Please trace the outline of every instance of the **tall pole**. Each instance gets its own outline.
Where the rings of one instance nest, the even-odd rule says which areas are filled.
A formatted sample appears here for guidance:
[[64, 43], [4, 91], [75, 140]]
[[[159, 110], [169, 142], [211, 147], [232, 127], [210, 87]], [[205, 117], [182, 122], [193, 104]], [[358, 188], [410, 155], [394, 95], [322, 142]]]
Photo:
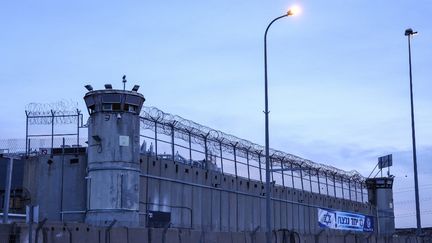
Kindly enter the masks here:
[[265, 112], [264, 110], [265, 116], [265, 148], [266, 166], [265, 170], [266, 180], [265, 187], [266, 203], [266, 242], [271, 243], [272, 228], [271, 225], [271, 200], [270, 177], [270, 166], [271, 160], [270, 162], [269, 147], [269, 120], [268, 97], [268, 86], [267, 63], [267, 33], [271, 25], [276, 21], [280, 19], [289, 16], [286, 14], [276, 18], [270, 22], [265, 31], [264, 38], [264, 63], [265, 85]]
[[411, 120], [412, 136], [413, 156], [414, 174], [415, 192], [416, 214], [417, 229], [416, 232], [417, 237], [419, 237], [421, 233], [421, 220], [420, 216], [419, 193], [418, 181], [417, 164], [416, 147], [415, 134], [415, 126], [414, 113], [413, 94], [412, 75], [411, 52], [411, 37], [416, 34], [418, 33], [416, 31], [415, 33], [412, 29], [408, 29], [404, 32], [408, 39], [409, 64], [410, 89], [411, 112]]

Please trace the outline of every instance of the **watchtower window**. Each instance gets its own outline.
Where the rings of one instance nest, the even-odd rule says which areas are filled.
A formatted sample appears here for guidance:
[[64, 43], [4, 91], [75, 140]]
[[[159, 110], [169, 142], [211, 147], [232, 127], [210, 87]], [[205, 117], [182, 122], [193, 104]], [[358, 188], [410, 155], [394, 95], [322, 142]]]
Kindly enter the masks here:
[[102, 97], [102, 101], [108, 103], [121, 103], [121, 98], [120, 94], [104, 94]]
[[138, 97], [129, 95], [127, 96], [126, 97], [125, 103], [132, 105], [139, 106], [141, 101], [142, 100]]
[[114, 103], [116, 104], [112, 104], [113, 111], [114, 110], [116, 111], [121, 110], [121, 104], [119, 103]]
[[130, 105], [128, 109], [129, 112], [136, 112], [136, 106], [134, 106]]
[[105, 104], [107, 103], [103, 104], [102, 109], [102, 110], [107, 111], [112, 111], [113, 109], [112, 104]]
[[92, 105], [88, 107], [89, 113], [91, 114], [95, 112], [95, 105]]
[[137, 107], [132, 105], [126, 104], [124, 104], [124, 110], [127, 111], [131, 112], [136, 113], [137, 109]]

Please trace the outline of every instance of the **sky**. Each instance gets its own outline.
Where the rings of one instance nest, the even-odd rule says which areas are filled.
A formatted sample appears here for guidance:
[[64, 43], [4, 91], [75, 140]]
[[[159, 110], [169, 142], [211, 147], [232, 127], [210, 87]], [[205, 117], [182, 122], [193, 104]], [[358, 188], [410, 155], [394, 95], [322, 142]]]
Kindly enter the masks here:
[[264, 1], [260, 0], [238, 1], [219, 0], [201, 1], [194, 0], [176, 1], [42, 1], [1, 1], [0, 6], [0, 88], [2, 92], [0, 100], [0, 139], [25, 138], [25, 105], [32, 102], [49, 103], [64, 100], [78, 102], [81, 109], [86, 111], [82, 99], [85, 92], [84, 85], [91, 84], [97, 89], [109, 82], [120, 89], [122, 75], [127, 74], [128, 86], [139, 84], [146, 99], [146, 104], [257, 143], [264, 144], [263, 35], [267, 24], [294, 4], [302, 7], [301, 15], [281, 19], [272, 26], [268, 35], [268, 56], [270, 123], [270, 141], [271, 147], [347, 170], [356, 169], [367, 177], [377, 162], [377, 157], [391, 153], [394, 157], [394, 166], [390, 169], [396, 179], [394, 188], [396, 227], [415, 227], [412, 154], [407, 39], [404, 35], [405, 28], [412, 28], [420, 33], [412, 39], [412, 57], [417, 144], [422, 220], [424, 226], [432, 227], [432, 164], [432, 100], [431, 95], [432, 28], [430, 21], [432, 2], [428, 0], [364, 1], [343, 0], [325, 1]]

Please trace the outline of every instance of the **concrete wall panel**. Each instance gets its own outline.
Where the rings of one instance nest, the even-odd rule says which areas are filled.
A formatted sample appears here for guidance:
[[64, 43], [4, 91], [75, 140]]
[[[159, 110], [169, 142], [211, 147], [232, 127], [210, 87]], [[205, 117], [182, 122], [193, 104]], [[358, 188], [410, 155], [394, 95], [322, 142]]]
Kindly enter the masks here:
[[[211, 230], [212, 218], [212, 199], [213, 189], [203, 188], [202, 191], [202, 212], [201, 210], [202, 218], [202, 227], [204, 231], [209, 231]], [[206, 186], [212, 186], [212, 183], [211, 174], [209, 170], [204, 170], [200, 177], [201, 177], [201, 183]]]
[[[194, 212], [193, 207], [193, 190], [192, 186], [187, 185], [183, 185], [181, 200], [182, 204], [181, 205], [185, 207], [191, 209], [189, 210], [184, 210], [182, 216], [185, 227], [189, 227], [193, 226], [193, 215], [197, 212]], [[179, 164], [179, 174], [181, 174], [184, 182], [192, 182], [192, 172], [193, 174], [192, 168], [188, 165], [183, 165]]]
[[[237, 210], [238, 226], [238, 230], [236, 231], [241, 231], [245, 230], [246, 226], [245, 223], [246, 223], [245, 219], [246, 215], [245, 213], [246, 205], [245, 206], [246, 200], [247, 202], [246, 196], [240, 194], [240, 195], [237, 196]], [[246, 186], [246, 180], [242, 178], [238, 178], [237, 181], [237, 191], [244, 192], [246, 192], [245, 188]]]
[[[238, 206], [237, 201], [237, 197], [236, 193], [232, 193], [232, 192], [229, 195], [229, 215], [230, 221], [229, 225], [230, 227], [230, 231], [234, 232], [237, 231], [238, 227], [237, 221], [238, 215], [237, 208]], [[235, 191], [236, 189], [236, 181], [234, 178], [228, 176], [227, 181], [229, 177], [230, 179], [229, 189], [232, 191]]]
[[165, 235], [165, 243], [178, 243], [180, 242], [179, 233], [178, 229], [167, 229], [167, 231], [162, 231], [162, 235], [166, 234]]
[[[193, 228], [196, 229], [201, 229], [203, 220], [202, 219], [203, 216], [202, 211], [202, 199], [203, 195], [202, 192], [202, 188], [194, 186], [192, 189], [192, 201], [193, 207], [192, 205], [193, 215]], [[192, 168], [192, 173], [193, 183], [201, 184], [203, 183], [201, 177], [200, 172], [201, 174], [203, 173], [201, 169], [196, 168]]]
[[[225, 191], [221, 191], [221, 219], [222, 231], [229, 231], [230, 227], [230, 197], [229, 193]], [[221, 186], [222, 190], [229, 190], [230, 186], [230, 180], [224, 175], [222, 175]]]
[[128, 239], [128, 235], [127, 228], [119, 227], [114, 227], [108, 232], [107, 230], [108, 238], [108, 242], [113, 243], [123, 243]]
[[148, 229], [142, 228], [129, 228], [128, 231], [128, 235], [129, 243], [148, 243]]
[[[161, 201], [160, 196], [160, 183], [158, 179], [149, 178], [148, 181], [148, 190], [147, 194], [148, 194], [147, 204], [145, 204], [146, 208], [149, 210], [159, 211], [160, 209], [158, 205]], [[155, 176], [160, 176], [161, 172], [161, 162], [160, 160], [152, 159], [154, 160], [150, 160], [149, 170], [149, 174]]]
[[[252, 231], [254, 227], [253, 220], [254, 213], [253, 210], [253, 201], [254, 197], [252, 196], [244, 196], [244, 201], [245, 199], [244, 206], [244, 213], [245, 215], [244, 220], [244, 230], [247, 231]], [[244, 186], [244, 192], [248, 194], [253, 194], [253, 184], [251, 187], [251, 182], [248, 180], [247, 180]]]
[[[222, 196], [222, 192], [219, 190], [213, 190], [212, 192], [211, 205], [211, 230], [214, 231], [221, 231], [222, 216], [221, 212]], [[216, 188], [221, 188], [221, 184], [222, 178], [221, 174], [219, 173], [212, 172], [211, 175], [212, 186]]]
[[[307, 208], [308, 216], [308, 234], [314, 234], [316, 231], [316, 225], [315, 223], [317, 220], [314, 213], [315, 213], [316, 209], [317, 208], [309, 207], [305, 207]], [[312, 193], [314, 194], [309, 194], [307, 201], [308, 201], [308, 205], [315, 204], [316, 204], [316, 200], [317, 198], [316, 194]]]
[[265, 231], [266, 223], [266, 202], [264, 196], [265, 198], [265, 187], [263, 182], [260, 187], [261, 191], [261, 193], [260, 195], [264, 197], [260, 199], [260, 215], [261, 227], [260, 231]]
[[243, 232], [233, 232], [231, 233], [232, 237], [232, 242], [235, 243], [247, 243], [247, 234]]
[[[159, 211], [167, 212], [171, 212], [171, 208], [168, 206], [171, 206], [171, 191], [172, 183], [168, 181], [164, 180], [159, 180], [158, 182], [160, 183], [159, 200], [158, 204]], [[160, 163], [160, 167], [161, 177], [172, 178], [174, 178], [173, 177], [170, 172], [170, 168], [173, 164], [170, 162], [161, 160]], [[172, 214], [172, 219], [174, 218], [173, 215]]]
[[[281, 222], [280, 205], [281, 205], [280, 201], [276, 200], [272, 200], [272, 204], [273, 206], [272, 210], [273, 218], [273, 228], [276, 229], [280, 229], [281, 227]], [[278, 186], [274, 186], [272, 189], [272, 198], [280, 198], [280, 194], [281, 188]]]
[[223, 242], [224, 243], [235, 243], [232, 240], [231, 233], [229, 233], [219, 234], [221, 233], [217, 234], [217, 242], [219, 243]]
[[[287, 210], [286, 214], [287, 220], [287, 229], [291, 229], [290, 230], [294, 228], [294, 220], [293, 213], [294, 215], [293, 207], [293, 203], [288, 203], [286, 204]], [[288, 201], [293, 201], [293, 189], [291, 188], [287, 188], [286, 193], [286, 197]]]
[[257, 197], [254, 197], [250, 200], [252, 200], [252, 204], [251, 208], [253, 216], [252, 219], [253, 223], [252, 230], [256, 229], [259, 225], [260, 227], [260, 218], [261, 214], [260, 209], [260, 191], [261, 191], [260, 187], [260, 183], [256, 182], [251, 183], [251, 192]]

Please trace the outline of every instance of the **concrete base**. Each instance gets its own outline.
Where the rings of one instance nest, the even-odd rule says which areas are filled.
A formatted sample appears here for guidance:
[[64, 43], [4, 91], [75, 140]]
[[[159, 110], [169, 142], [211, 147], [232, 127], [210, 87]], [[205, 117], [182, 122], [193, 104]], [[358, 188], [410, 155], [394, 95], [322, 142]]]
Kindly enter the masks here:
[[112, 226], [116, 226], [137, 227], [139, 226], [139, 215], [138, 211], [129, 211], [125, 210], [109, 211], [108, 210], [103, 212], [97, 211], [91, 211], [87, 212], [86, 218], [85, 222], [90, 225], [97, 226], [107, 227], [113, 224]]
[[[36, 234], [39, 242], [62, 243], [66, 242], [73, 243], [166, 243], [216, 243], [220, 242], [227, 243], [265, 243], [265, 232], [208, 232], [183, 229], [176, 229], [172, 228], [166, 229], [117, 227], [115, 224], [112, 228], [104, 227], [94, 227], [81, 223], [59, 223], [45, 223], [38, 231], [35, 224], [32, 228], [32, 242], [36, 241]], [[382, 237], [376, 238], [374, 237], [366, 238], [368, 235], [360, 234], [355, 235], [327, 234], [331, 232], [325, 232], [320, 235], [306, 234], [301, 234], [299, 240], [296, 236], [295, 243], [315, 243], [319, 242], [332, 243], [349, 243], [353, 242], [396, 243], [416, 242], [415, 236], [402, 236]], [[4, 225], [0, 224], [0, 243], [8, 242], [12, 239], [17, 243], [28, 243], [28, 225], [19, 223], [12, 225]], [[280, 230], [273, 235], [272, 243], [292, 242], [287, 231], [285, 236]], [[432, 237], [426, 237], [417, 241], [422, 243], [431, 242]]]

